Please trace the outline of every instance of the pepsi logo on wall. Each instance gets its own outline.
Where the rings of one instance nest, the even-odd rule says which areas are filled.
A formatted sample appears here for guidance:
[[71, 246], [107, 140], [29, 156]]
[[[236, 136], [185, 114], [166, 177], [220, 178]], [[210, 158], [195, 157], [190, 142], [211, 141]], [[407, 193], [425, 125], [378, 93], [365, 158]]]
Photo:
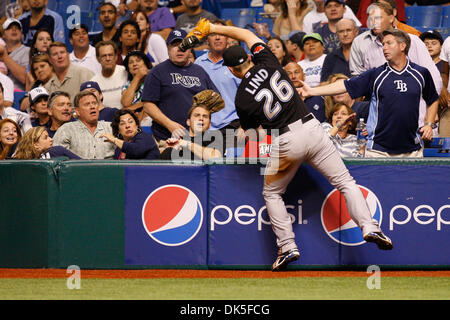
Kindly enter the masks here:
[[[329, 193], [322, 204], [321, 215], [322, 226], [329, 237], [336, 242], [343, 245], [352, 246], [357, 246], [366, 243], [363, 238], [361, 230], [351, 218], [347, 208], [346, 202], [343, 194], [335, 188], [334, 190]], [[372, 218], [376, 220], [381, 227], [382, 220], [382, 208], [379, 200], [373, 192], [367, 188], [362, 186], [359, 186], [368, 205]]]
[[157, 189], [150, 193], [145, 202], [142, 209], [142, 223], [147, 233], [152, 239], [160, 244], [167, 246], [179, 246], [187, 243], [195, 237], [202, 226], [203, 216], [203, 212], [201, 204], [197, 196], [191, 190], [179, 185], [166, 185]]

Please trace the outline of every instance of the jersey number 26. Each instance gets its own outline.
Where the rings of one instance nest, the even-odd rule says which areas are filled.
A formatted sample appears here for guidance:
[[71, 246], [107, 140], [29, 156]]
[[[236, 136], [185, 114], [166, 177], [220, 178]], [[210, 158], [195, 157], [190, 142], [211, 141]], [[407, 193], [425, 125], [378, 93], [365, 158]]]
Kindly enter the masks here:
[[279, 81], [281, 75], [279, 71], [277, 71], [270, 77], [270, 85], [271, 91], [267, 88], [261, 89], [255, 96], [255, 101], [260, 102], [265, 98], [263, 109], [265, 115], [268, 120], [273, 120], [279, 113], [282, 109], [281, 105], [278, 101], [273, 104], [274, 100], [273, 93], [282, 102], [287, 102], [292, 98], [293, 94], [293, 89], [289, 82], [285, 80]]

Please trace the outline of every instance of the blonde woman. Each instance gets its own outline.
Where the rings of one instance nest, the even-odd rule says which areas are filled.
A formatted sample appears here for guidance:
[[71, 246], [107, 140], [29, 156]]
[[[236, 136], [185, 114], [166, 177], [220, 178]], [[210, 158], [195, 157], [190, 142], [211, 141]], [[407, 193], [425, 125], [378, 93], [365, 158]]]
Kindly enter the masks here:
[[65, 148], [61, 146], [53, 146], [53, 139], [49, 136], [46, 128], [42, 126], [38, 126], [40, 127], [35, 127], [27, 131], [19, 142], [14, 158], [23, 160], [34, 159], [47, 159], [59, 157], [67, 157], [70, 159], [80, 159], [80, 157], [71, 152]]
[[303, 19], [307, 13], [309, 13], [313, 8], [308, 4], [308, 0], [282, 0], [280, 5], [281, 13], [274, 22], [274, 25], [272, 31], [275, 35], [280, 36], [287, 36], [290, 32], [295, 31], [303, 31]]

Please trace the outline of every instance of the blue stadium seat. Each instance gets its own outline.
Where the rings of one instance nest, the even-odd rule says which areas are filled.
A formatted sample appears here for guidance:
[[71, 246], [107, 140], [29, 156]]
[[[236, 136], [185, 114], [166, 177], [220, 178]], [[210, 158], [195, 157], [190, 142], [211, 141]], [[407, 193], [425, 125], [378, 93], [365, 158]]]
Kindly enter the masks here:
[[405, 12], [406, 20], [406, 24], [411, 25], [413, 25], [413, 18], [415, 14], [419, 7], [417, 6], [405, 6]]
[[14, 98], [13, 107], [18, 110], [20, 111], [20, 103], [23, 98], [27, 92], [25, 91], [14, 91]]
[[63, 0], [61, 7], [63, 6], [66, 8], [72, 5], [76, 5], [79, 6], [81, 11], [89, 11], [92, 9], [92, 5], [91, 0]]
[[222, 9], [220, 5], [217, 1], [211, 0], [203, 0], [202, 3], [202, 7], [203, 9], [212, 13], [218, 17], [219, 18], [221, 18], [221, 13]]
[[450, 27], [450, 5], [446, 6], [445, 5], [442, 9], [442, 16], [441, 27], [445, 27], [446, 28]]
[[60, 4], [60, 0], [48, 0], [47, 7], [49, 9], [53, 11], [58, 11]]
[[97, 12], [97, 10], [100, 5], [100, 4], [104, 2], [104, 0], [92, 0], [91, 9], [91, 10], [95, 12], [96, 10]]
[[419, 9], [414, 9], [413, 12], [412, 21], [411, 26], [427, 27], [437, 27], [441, 26], [442, 10], [442, 6], [436, 5], [434, 6], [420, 6]]
[[248, 8], [249, 6], [249, 4], [247, 0], [216, 0], [217, 3], [219, 3], [221, 8]]
[[230, 19], [235, 26], [243, 28], [248, 24], [252, 24], [255, 20], [255, 9], [245, 8], [224, 8], [226, 9], [222, 9], [222, 14], [221, 19], [226, 20]]

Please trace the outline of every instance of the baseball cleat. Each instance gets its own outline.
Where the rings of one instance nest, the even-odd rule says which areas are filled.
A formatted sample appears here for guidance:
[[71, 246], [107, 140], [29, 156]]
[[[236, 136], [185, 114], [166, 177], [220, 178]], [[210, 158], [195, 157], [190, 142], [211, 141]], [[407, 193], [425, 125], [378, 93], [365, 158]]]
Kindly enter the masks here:
[[372, 232], [365, 234], [363, 237], [366, 242], [372, 242], [376, 244], [377, 244], [378, 248], [382, 250], [389, 250], [393, 249], [393, 244], [390, 238], [389, 238], [381, 232]]
[[291, 262], [298, 260], [298, 259], [300, 255], [299, 250], [296, 248], [288, 251], [284, 253], [280, 253], [275, 261], [272, 266], [272, 271], [278, 271], [286, 269], [287, 265]]

